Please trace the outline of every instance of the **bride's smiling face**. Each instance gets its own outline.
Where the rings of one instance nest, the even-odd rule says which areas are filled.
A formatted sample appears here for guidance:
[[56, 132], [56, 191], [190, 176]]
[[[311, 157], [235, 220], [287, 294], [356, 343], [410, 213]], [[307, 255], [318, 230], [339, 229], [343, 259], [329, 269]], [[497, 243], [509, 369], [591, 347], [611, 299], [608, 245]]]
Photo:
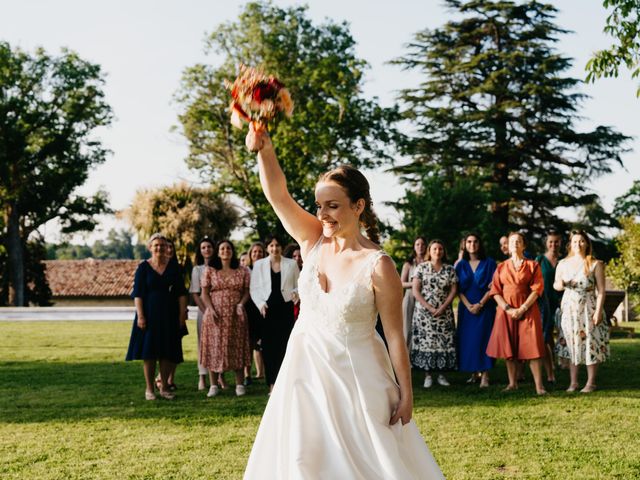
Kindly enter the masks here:
[[316, 199], [317, 217], [321, 222], [323, 230], [323, 235], [327, 237], [342, 236], [349, 232], [359, 231], [359, 219], [364, 207], [364, 200], [360, 199], [356, 203], [352, 203], [350, 199], [342, 187], [333, 182], [321, 182], [316, 185], [315, 195]]

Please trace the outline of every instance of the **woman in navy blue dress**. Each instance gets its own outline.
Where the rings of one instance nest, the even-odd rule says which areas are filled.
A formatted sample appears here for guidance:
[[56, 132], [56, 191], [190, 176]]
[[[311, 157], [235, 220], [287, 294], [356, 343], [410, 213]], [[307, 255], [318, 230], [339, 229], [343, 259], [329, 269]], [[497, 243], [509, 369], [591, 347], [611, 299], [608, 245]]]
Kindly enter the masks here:
[[488, 372], [494, 365], [495, 360], [491, 358], [485, 353], [492, 329], [495, 315], [495, 304], [489, 294], [492, 278], [497, 266], [493, 259], [487, 258], [479, 236], [475, 234], [468, 234], [464, 240], [463, 258], [457, 263], [455, 269], [459, 280], [458, 335], [458, 350], [459, 370], [466, 372], [481, 372], [481, 378], [480, 387], [484, 388], [489, 386], [489, 379]]
[[[152, 256], [149, 260], [141, 262], [136, 270], [132, 295], [136, 309], [126, 361], [143, 359], [146, 387], [145, 396], [147, 400], [155, 400], [154, 383], [156, 364], [159, 360], [161, 380], [160, 396], [167, 399], [172, 399], [173, 395], [168, 388], [168, 377], [175, 364], [183, 362], [180, 331], [186, 320], [186, 302], [187, 292], [179, 269], [174, 262], [169, 262], [165, 254], [167, 246], [166, 241], [160, 234], [154, 234], [150, 240], [148, 246]], [[184, 304], [185, 308], [176, 316], [180, 304]]]

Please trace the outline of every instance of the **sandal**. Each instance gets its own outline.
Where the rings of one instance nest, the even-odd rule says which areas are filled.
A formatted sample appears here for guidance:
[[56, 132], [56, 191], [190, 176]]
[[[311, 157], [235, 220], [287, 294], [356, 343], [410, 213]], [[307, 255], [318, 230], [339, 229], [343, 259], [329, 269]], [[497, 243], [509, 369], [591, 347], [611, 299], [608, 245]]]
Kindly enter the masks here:
[[586, 384], [584, 388], [579, 391], [582, 393], [590, 393], [594, 392], [597, 388], [596, 385], [594, 385]]
[[156, 396], [154, 392], [145, 391], [145, 399], [149, 401], [154, 400], [156, 400]]
[[160, 397], [166, 400], [173, 400], [175, 399], [175, 395], [172, 393], [168, 391], [160, 391], [159, 393]]

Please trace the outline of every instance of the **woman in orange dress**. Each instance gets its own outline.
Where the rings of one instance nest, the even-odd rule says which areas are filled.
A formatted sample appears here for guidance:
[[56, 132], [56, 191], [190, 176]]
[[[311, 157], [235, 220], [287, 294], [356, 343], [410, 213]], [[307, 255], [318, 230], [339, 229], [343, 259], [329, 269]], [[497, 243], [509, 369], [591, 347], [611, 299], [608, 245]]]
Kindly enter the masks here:
[[528, 360], [534, 379], [537, 395], [546, 394], [542, 381], [541, 360], [545, 353], [541, 315], [536, 301], [543, 293], [544, 285], [539, 263], [524, 257], [526, 242], [523, 234], [515, 232], [508, 235], [508, 243], [510, 258], [501, 263], [494, 274], [490, 293], [498, 305], [494, 324], [486, 352], [488, 356], [495, 358], [504, 358], [506, 361], [509, 383], [505, 390], [514, 390], [518, 388], [517, 379], [517, 361]]

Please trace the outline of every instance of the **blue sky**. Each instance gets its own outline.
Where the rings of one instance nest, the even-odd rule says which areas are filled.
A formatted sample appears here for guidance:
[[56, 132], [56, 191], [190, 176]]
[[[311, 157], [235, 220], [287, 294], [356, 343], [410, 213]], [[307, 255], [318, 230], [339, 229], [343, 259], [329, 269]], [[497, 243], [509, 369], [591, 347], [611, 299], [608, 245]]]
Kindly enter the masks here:
[[[26, 50], [41, 46], [51, 53], [58, 53], [63, 46], [76, 51], [84, 58], [100, 64], [107, 74], [106, 95], [117, 116], [112, 126], [97, 133], [112, 153], [106, 163], [93, 171], [82, 192], [93, 194], [100, 186], [108, 190], [113, 208], [120, 209], [128, 205], [137, 189], [169, 184], [181, 179], [196, 180], [184, 164], [187, 148], [185, 141], [170, 128], [177, 124], [178, 107], [171, 102], [184, 68], [198, 62], [216, 63], [219, 59], [203, 55], [204, 36], [219, 24], [236, 18], [244, 3], [236, 0], [186, 0], [181, 2], [162, 0], [113, 0], [106, 2], [91, 0], [23, 0], [4, 3], [0, 20], [0, 39]], [[320, 22], [327, 18], [350, 22], [352, 34], [358, 43], [357, 53], [370, 63], [364, 95], [378, 96], [383, 104], [392, 104], [398, 89], [414, 86], [418, 78], [385, 63], [405, 53], [404, 46], [418, 30], [437, 27], [447, 21], [450, 15], [439, 1], [393, 0], [312, 0], [307, 3], [312, 20]], [[614, 198], [628, 189], [634, 179], [640, 178], [639, 146], [640, 128], [639, 116], [640, 100], [635, 97], [637, 85], [626, 71], [620, 78], [600, 80], [595, 85], [584, 85], [580, 90], [592, 97], [584, 103], [578, 127], [585, 130], [601, 124], [613, 126], [624, 134], [637, 137], [630, 145], [635, 151], [625, 155], [626, 169], [595, 181], [592, 186], [600, 195], [606, 206], [610, 206]], [[610, 41], [602, 32], [607, 13], [599, 0], [564, 0], [552, 2], [560, 11], [555, 23], [575, 33], [563, 36], [557, 46], [560, 51], [575, 60], [569, 75], [584, 79], [584, 66], [593, 51], [607, 45]], [[393, 176], [369, 172], [373, 196], [381, 217], [391, 219], [394, 211], [383, 206], [381, 202], [397, 199], [403, 192]], [[56, 227], [48, 224], [45, 231], [49, 239], [56, 240]], [[98, 237], [115, 222], [106, 219]], [[279, 6], [295, 5], [300, 2], [274, 1]]]

